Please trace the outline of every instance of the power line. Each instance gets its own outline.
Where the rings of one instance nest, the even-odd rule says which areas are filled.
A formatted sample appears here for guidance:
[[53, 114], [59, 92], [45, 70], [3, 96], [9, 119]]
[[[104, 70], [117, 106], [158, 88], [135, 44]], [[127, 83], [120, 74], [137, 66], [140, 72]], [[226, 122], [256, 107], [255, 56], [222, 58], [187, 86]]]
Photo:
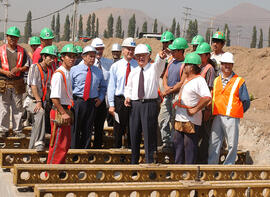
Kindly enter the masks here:
[[188, 18], [191, 14], [188, 12], [192, 10], [191, 8], [187, 7], [183, 7], [186, 11], [182, 13], [185, 15], [185, 18], [183, 19], [184, 21], [183, 36], [181, 37], [185, 37], [186, 31], [186, 22], [191, 19]]

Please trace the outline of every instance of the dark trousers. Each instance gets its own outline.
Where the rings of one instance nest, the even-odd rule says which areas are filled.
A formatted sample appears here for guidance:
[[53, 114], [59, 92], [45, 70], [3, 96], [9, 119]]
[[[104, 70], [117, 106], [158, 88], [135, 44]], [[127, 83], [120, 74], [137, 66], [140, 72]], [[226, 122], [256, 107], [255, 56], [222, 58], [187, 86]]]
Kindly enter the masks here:
[[191, 134], [177, 131], [174, 132], [173, 143], [174, 141], [175, 153], [175, 163], [178, 164], [195, 164], [197, 156], [197, 152], [198, 146], [197, 148], [198, 138], [197, 130], [198, 132], [198, 127], [199, 126], [195, 125], [195, 133]]
[[86, 149], [90, 148], [91, 140], [91, 134], [94, 120], [95, 116], [96, 110], [94, 99], [89, 99], [85, 101], [81, 98], [74, 96], [74, 123], [71, 129], [71, 148], [74, 149]]
[[120, 124], [114, 120], [114, 130], [115, 144], [115, 148], [121, 148], [122, 146], [122, 135], [124, 135], [127, 131], [128, 143], [128, 147], [130, 147], [130, 133], [129, 124], [130, 108], [126, 107], [124, 104], [124, 100], [125, 100], [124, 96], [115, 96], [114, 99], [115, 108], [115, 112], [119, 115], [119, 118]]
[[96, 108], [96, 114], [94, 122], [94, 139], [93, 148], [101, 148], [102, 146], [103, 141], [104, 125], [105, 120], [107, 115], [107, 111], [105, 99], [100, 105], [100, 106]]
[[131, 105], [132, 104], [130, 116], [130, 128], [131, 144], [132, 154], [131, 163], [134, 164], [138, 164], [139, 159], [140, 155], [140, 146], [142, 138], [142, 132], [143, 130], [144, 139], [145, 157], [146, 163], [153, 163], [154, 161], [154, 154], [157, 149], [157, 137], [158, 115], [158, 109], [157, 105], [158, 105], [157, 101], [144, 102], [136, 101], [132, 101]]

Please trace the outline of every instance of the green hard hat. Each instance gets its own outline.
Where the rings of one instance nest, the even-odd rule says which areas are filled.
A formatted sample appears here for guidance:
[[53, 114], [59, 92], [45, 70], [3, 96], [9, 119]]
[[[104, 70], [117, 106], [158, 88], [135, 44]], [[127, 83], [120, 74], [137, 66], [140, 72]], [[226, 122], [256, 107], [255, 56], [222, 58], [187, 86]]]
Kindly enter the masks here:
[[205, 40], [203, 37], [204, 36], [199, 35], [195, 35], [197, 36], [194, 36], [191, 42], [191, 45], [198, 45], [206, 41]]
[[152, 52], [152, 49], [150, 45], [149, 44], [145, 44], [147, 47], [150, 53]]
[[76, 47], [72, 44], [67, 44], [62, 48], [61, 53], [61, 54], [66, 53], [77, 53]]
[[40, 38], [36, 36], [34, 36], [30, 38], [30, 40], [29, 44], [32, 45], [40, 45], [41, 43]]
[[212, 39], [217, 39], [225, 41], [226, 39], [225, 38], [225, 34], [223, 32], [219, 31], [217, 31], [214, 35], [213, 33]]
[[192, 53], [187, 54], [184, 61], [185, 64], [191, 64], [200, 65], [201, 63], [201, 58], [196, 52], [192, 52]]
[[14, 27], [10, 27], [7, 31], [6, 34], [11, 36], [20, 37], [21, 37], [20, 32], [20, 31], [16, 26], [12, 26]]
[[211, 53], [211, 47], [208, 43], [204, 42], [199, 45], [198, 46], [196, 50], [196, 53], [199, 54]]
[[50, 55], [57, 56], [57, 50], [56, 52], [55, 47], [51, 46], [47, 46], [43, 48], [40, 54], [46, 54]]
[[179, 50], [188, 48], [188, 45], [186, 39], [185, 39], [181, 37], [180, 38], [176, 38], [173, 42], [174, 43], [170, 44], [168, 48], [171, 50]]
[[164, 31], [161, 37], [161, 42], [166, 42], [173, 41], [175, 39], [174, 35], [170, 32], [169, 31], [165, 31], [165, 33]]
[[40, 38], [45, 39], [53, 39], [54, 37], [52, 30], [48, 28], [43, 28], [40, 33]]
[[78, 54], [83, 52], [83, 48], [80, 46], [77, 45], [75, 46]]

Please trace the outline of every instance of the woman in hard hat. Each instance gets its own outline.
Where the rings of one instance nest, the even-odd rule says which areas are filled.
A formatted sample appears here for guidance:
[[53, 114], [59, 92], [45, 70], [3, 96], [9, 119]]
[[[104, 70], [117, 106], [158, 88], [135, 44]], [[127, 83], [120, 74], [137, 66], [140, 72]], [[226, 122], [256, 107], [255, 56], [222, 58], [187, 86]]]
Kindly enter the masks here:
[[211, 94], [209, 89], [206, 83], [204, 78], [200, 74], [200, 70], [201, 59], [199, 55], [193, 52], [186, 55], [184, 63], [185, 63], [184, 73], [186, 74], [186, 79], [180, 90], [179, 95], [179, 100], [173, 105], [176, 107], [175, 124], [174, 126], [176, 131], [174, 133], [173, 139], [175, 150], [175, 164], [195, 164], [197, 156], [198, 132], [198, 128], [201, 124], [202, 120], [202, 114], [201, 110], [211, 101]]

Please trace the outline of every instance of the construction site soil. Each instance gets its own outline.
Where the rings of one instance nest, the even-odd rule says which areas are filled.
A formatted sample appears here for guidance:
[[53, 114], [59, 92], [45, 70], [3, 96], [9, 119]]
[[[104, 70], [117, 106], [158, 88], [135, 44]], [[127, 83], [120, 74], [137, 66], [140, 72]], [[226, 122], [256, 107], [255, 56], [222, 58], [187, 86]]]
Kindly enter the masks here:
[[[270, 86], [270, 48], [254, 49], [233, 46], [231, 47], [225, 47], [223, 51], [229, 51], [235, 55], [235, 62], [233, 70], [240, 76], [245, 78], [249, 93], [253, 99], [249, 110], [245, 114], [240, 124], [240, 128], [239, 149], [250, 151], [250, 155], [252, 159], [253, 164], [269, 164], [270, 158], [270, 91], [267, 90]], [[148, 43], [152, 48], [152, 57], [153, 59], [161, 48], [161, 42], [155, 39], [136, 39], [137, 44], [142, 43]], [[112, 58], [110, 49], [113, 43], [117, 43], [121, 44], [122, 39], [115, 38], [103, 39], [106, 46], [104, 53], [104, 57]], [[61, 42], [57, 43], [53, 43], [60, 49], [68, 42]], [[91, 41], [86, 43], [82, 42], [77, 42], [74, 44], [84, 46], [89, 45]], [[28, 44], [21, 44], [27, 50], [31, 50]], [[191, 46], [187, 51], [188, 52], [191, 50]]]

